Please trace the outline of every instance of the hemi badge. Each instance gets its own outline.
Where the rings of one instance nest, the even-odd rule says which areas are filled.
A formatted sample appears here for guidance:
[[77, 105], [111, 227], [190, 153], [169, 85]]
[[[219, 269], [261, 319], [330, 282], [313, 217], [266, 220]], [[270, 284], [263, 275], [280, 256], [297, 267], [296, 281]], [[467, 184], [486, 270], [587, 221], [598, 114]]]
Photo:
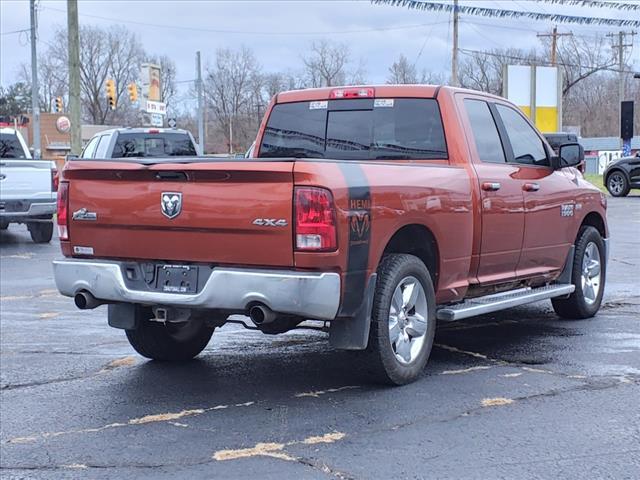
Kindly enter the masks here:
[[90, 212], [85, 208], [81, 208], [80, 210], [73, 212], [72, 216], [73, 220], [84, 221], [96, 221], [97, 219], [97, 214], [94, 212]]
[[80, 246], [74, 246], [73, 249], [74, 254], [83, 255], [94, 255], [94, 250], [92, 247]]

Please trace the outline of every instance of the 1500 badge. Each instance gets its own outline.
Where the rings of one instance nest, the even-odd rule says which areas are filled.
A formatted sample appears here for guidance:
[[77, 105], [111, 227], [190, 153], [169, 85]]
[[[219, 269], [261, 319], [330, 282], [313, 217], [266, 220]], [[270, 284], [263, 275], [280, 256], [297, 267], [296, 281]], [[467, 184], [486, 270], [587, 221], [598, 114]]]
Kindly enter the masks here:
[[561, 217], [570, 217], [574, 215], [574, 205], [572, 204], [562, 204], [561, 207]]

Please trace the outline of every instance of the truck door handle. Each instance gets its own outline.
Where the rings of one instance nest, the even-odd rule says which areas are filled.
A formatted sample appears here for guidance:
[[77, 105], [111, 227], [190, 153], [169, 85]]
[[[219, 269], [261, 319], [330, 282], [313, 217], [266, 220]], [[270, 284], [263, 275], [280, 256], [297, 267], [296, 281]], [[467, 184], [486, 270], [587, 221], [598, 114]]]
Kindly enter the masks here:
[[496, 191], [500, 189], [502, 185], [498, 182], [484, 182], [482, 185], [482, 189], [486, 191]]
[[540, 189], [540, 185], [537, 183], [525, 183], [523, 186], [523, 190], [525, 191], [529, 191], [534, 192], [539, 190]]

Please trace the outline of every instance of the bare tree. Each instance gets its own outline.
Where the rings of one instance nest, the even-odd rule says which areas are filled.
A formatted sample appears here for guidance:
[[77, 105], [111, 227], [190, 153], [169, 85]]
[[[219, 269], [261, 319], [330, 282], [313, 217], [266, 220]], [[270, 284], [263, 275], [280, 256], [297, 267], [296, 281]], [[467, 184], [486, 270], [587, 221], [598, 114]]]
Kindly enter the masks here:
[[[103, 124], [107, 122], [131, 123], [135, 122], [136, 116], [127, 99], [127, 84], [138, 79], [140, 64], [145, 53], [138, 39], [132, 32], [121, 26], [116, 26], [109, 29], [86, 25], [80, 28], [80, 71], [83, 118], [90, 123]], [[44, 54], [41, 66], [41, 91], [43, 108], [50, 109], [52, 97], [61, 96], [67, 91], [68, 68], [67, 49], [53, 46], [67, 43], [67, 29], [59, 29], [55, 32], [54, 40]], [[109, 77], [116, 81], [117, 107], [115, 112], [109, 110], [104, 89], [105, 82]], [[27, 69], [24, 74], [30, 76]]]
[[537, 55], [535, 50], [527, 52], [523, 50], [512, 48], [506, 49], [496, 49], [485, 52], [478, 52], [466, 53], [460, 62], [458, 70], [459, 82], [462, 87], [478, 90], [498, 95], [502, 94], [503, 78], [503, 74], [505, 66], [511, 64], [536, 64], [537, 60]]
[[347, 68], [350, 58], [350, 52], [349, 48], [346, 44], [334, 43], [324, 40], [312, 42], [310, 49], [310, 53], [301, 59], [304, 65], [304, 70], [308, 85], [311, 87], [319, 87], [339, 85], [346, 83], [347, 73]]
[[389, 74], [385, 83], [392, 84], [415, 84], [419, 83], [417, 71], [415, 65], [411, 64], [403, 54], [400, 54], [399, 58], [389, 67]]
[[[208, 111], [218, 130], [219, 134], [232, 149], [235, 145], [243, 147], [251, 143], [255, 134], [256, 118], [256, 91], [262, 89], [255, 85], [260, 82], [261, 74], [261, 69], [252, 51], [244, 46], [238, 50], [222, 49], [217, 50], [215, 63], [212, 67], [208, 67], [205, 72], [205, 91]], [[233, 128], [233, 146], [231, 146], [231, 132]]]
[[[617, 60], [614, 56], [607, 40], [604, 36], [598, 35], [594, 37], [583, 38], [572, 36], [567, 39], [560, 42], [557, 54], [559, 67], [563, 70], [563, 95], [566, 96], [575, 85], [584, 80], [597, 73], [612, 67], [617, 64]], [[544, 43], [548, 45], [549, 40], [545, 40]]]

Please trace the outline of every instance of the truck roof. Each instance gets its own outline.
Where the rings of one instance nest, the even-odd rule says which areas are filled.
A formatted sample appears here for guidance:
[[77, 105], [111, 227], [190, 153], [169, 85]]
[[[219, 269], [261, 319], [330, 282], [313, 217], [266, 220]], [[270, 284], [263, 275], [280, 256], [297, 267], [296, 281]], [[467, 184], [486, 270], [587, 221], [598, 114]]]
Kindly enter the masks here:
[[[350, 98], [361, 98], [372, 97], [376, 98], [395, 97], [405, 97], [432, 98], [441, 90], [445, 90], [452, 93], [458, 92], [480, 94], [488, 97], [501, 98], [491, 94], [467, 89], [441, 85], [425, 85], [417, 84], [393, 85], [386, 84], [382, 85], [338, 86], [286, 91], [280, 93], [276, 95], [276, 103], [285, 103], [303, 101], [319, 101], [346, 97], [336, 97], [334, 92], [342, 91], [355, 93]], [[368, 92], [358, 96], [357, 91]]]
[[177, 133], [186, 134], [189, 132], [187, 130], [174, 128], [166, 128], [144, 127], [121, 127], [119, 128], [115, 128], [104, 130], [97, 132], [94, 136], [116, 133]]

